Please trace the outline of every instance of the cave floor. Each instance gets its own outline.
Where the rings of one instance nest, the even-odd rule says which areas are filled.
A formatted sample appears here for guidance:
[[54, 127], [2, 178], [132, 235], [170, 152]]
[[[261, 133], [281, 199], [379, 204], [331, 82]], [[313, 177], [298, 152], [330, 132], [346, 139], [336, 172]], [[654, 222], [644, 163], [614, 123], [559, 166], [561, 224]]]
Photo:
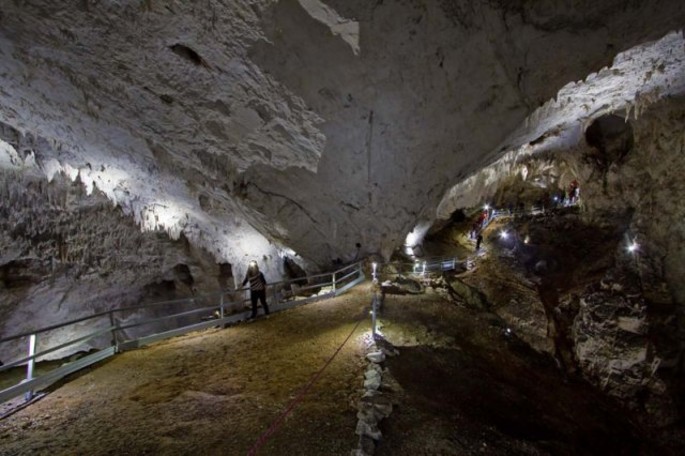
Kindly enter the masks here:
[[653, 454], [623, 413], [617, 406], [581, 379], [564, 378], [551, 357], [537, 353], [511, 333], [496, 315], [471, 311], [428, 294], [421, 297], [388, 296], [384, 305], [381, 331], [387, 341], [399, 348], [400, 356], [387, 359], [386, 364], [393, 380], [391, 387], [400, 406], [380, 427], [388, 437], [378, 448], [376, 454], [381, 456], [402, 454], [413, 455], [586, 455]]
[[72, 380], [65, 383], [36, 403], [0, 422], [0, 455], [174, 455], [179, 454], [244, 455], [344, 341], [359, 320], [363, 320], [350, 339], [305, 397], [257, 454], [305, 455], [346, 454], [356, 446], [354, 407], [363, 382], [364, 355], [370, 342], [368, 310], [370, 303], [369, 285], [362, 285], [337, 298], [318, 302], [224, 329], [214, 329], [182, 336], [118, 355], [94, 368], [85, 370]]
[[[40, 401], [0, 422], [0, 455], [169, 455], [199, 453], [211, 455], [244, 455], [335, 352], [361, 319], [361, 324], [309, 392], [257, 453], [267, 455], [348, 455], [356, 445], [356, 402], [362, 394], [364, 356], [370, 345], [368, 309], [371, 296], [370, 284], [365, 284], [342, 296], [279, 313], [247, 324], [189, 334], [117, 356], [59, 386]], [[431, 292], [420, 296], [391, 296], [386, 300], [381, 320], [383, 336], [398, 347], [401, 355], [387, 360], [383, 388], [396, 401], [395, 411], [380, 426], [384, 436], [377, 448], [377, 455], [642, 454], [630, 425], [621, 414], [584, 383], [566, 381], [550, 359], [534, 352], [512, 335], [508, 337], [496, 316], [464, 309]]]

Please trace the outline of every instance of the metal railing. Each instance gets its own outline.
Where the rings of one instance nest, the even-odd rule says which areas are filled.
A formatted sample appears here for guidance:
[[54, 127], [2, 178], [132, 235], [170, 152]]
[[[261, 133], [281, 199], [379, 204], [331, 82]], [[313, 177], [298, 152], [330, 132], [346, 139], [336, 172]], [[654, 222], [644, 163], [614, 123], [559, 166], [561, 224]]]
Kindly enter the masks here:
[[[251, 311], [245, 310], [249, 303], [249, 287], [177, 300], [158, 302], [108, 310], [70, 320], [65, 322], [7, 337], [0, 339], [0, 347], [21, 344], [28, 345], [27, 354], [0, 366], [0, 373], [15, 369], [26, 369], [26, 375], [21, 381], [0, 391], [0, 403], [24, 394], [25, 400], [31, 400], [37, 390], [43, 389], [72, 373], [110, 357], [123, 350], [135, 348], [160, 340], [194, 331], [233, 323], [247, 319]], [[306, 303], [342, 294], [365, 279], [362, 263], [358, 262], [332, 272], [267, 284], [267, 297], [271, 311], [279, 311]], [[85, 356], [62, 365], [36, 377], [36, 363], [40, 360], [46, 360], [48, 355], [57, 359], [60, 352], [74, 353], [84, 346], [92, 349]]]
[[370, 315], [371, 313], [371, 319], [372, 336], [375, 340], [378, 334], [377, 326], [378, 314], [380, 311], [380, 300], [378, 292], [374, 292], [372, 299], [371, 308]]
[[393, 274], [418, 275], [421, 276], [431, 273], [454, 270], [462, 267], [466, 270], [469, 260], [473, 256], [469, 256], [465, 258], [453, 257], [430, 257], [417, 259], [412, 262], [390, 262], [381, 264], [382, 272]]

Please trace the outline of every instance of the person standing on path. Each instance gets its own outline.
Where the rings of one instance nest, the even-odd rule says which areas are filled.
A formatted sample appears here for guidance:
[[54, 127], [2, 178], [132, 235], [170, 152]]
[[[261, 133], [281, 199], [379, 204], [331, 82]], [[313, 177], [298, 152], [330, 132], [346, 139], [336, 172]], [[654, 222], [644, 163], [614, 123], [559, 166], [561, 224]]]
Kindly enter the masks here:
[[481, 244], [483, 240], [483, 238], [482, 234], [479, 233], [476, 240], [476, 250], [477, 252], [480, 248]]
[[252, 313], [250, 318], [253, 319], [257, 317], [257, 300], [261, 301], [262, 306], [264, 310], [265, 315], [269, 315], [269, 309], [266, 300], [266, 281], [264, 275], [260, 271], [256, 262], [254, 260], [250, 262], [245, 278], [242, 283], [243, 288], [249, 281], [250, 291], [250, 295], [252, 307]]

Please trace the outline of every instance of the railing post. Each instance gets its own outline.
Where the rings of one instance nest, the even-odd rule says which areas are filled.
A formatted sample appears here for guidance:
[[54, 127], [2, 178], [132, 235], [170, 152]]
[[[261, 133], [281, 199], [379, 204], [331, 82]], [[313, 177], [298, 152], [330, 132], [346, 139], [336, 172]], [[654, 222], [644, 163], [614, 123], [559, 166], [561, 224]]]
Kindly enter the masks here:
[[223, 319], [224, 317], [224, 291], [222, 290], [220, 294], [220, 316], [219, 314], [220, 319]]
[[272, 291], [271, 296], [272, 294], [272, 309], [274, 309], [276, 305], [277, 305], [279, 300], [278, 299], [277, 289], [275, 284], [271, 284], [270, 287]]
[[110, 310], [109, 314], [109, 318], [111, 330], [111, 334], [112, 338], [111, 340], [111, 344], [115, 349], [115, 353], [119, 352], [117, 339], [116, 328], [116, 323], [114, 317], [114, 311]]
[[374, 293], [374, 295], [372, 301], [372, 309], [371, 313], [372, 319], [372, 335], [375, 340], [376, 335], [377, 321], [377, 294]]
[[336, 272], [333, 272], [332, 277], [332, 288], [334, 294], [336, 291]]
[[[33, 375], [35, 362], [34, 354], [35, 355], [37, 335], [34, 333], [29, 336], [29, 349], [28, 353], [30, 358], [27, 364], [27, 370], [26, 381], [29, 381], [33, 379]], [[34, 398], [34, 391], [31, 389], [25, 393], [24, 398], [27, 402]]]

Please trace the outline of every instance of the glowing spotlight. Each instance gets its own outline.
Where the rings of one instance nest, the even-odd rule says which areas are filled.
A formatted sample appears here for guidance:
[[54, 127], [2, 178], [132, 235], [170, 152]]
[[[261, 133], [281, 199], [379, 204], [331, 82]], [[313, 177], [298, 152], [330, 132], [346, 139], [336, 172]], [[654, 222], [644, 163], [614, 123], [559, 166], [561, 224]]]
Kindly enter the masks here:
[[500, 234], [500, 238], [503, 239], [507, 239], [509, 235], [508, 232], [504, 231], [503, 230]]
[[627, 249], [630, 253], [634, 253], [638, 250], [639, 246], [636, 242], [632, 242], [627, 248]]
[[530, 237], [527, 235], [524, 240], [524, 244], [529, 244], [530, 241]]
[[489, 210], [490, 208], [489, 204], [485, 204], [483, 208], [485, 209], [483, 210]]

